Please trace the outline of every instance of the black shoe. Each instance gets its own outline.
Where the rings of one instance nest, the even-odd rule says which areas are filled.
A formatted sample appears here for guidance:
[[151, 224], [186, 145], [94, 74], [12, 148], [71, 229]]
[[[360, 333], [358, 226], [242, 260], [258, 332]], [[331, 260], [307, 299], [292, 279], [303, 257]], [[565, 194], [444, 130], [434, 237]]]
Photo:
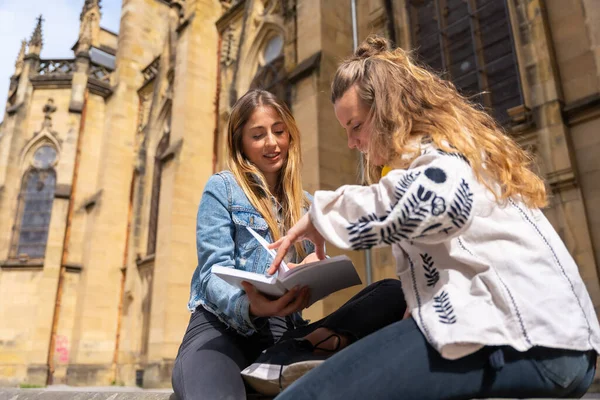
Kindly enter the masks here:
[[[264, 351], [253, 364], [246, 368], [241, 373], [244, 378], [254, 389], [263, 394], [270, 395], [276, 395], [295, 381], [311, 370], [323, 363], [331, 354], [315, 354], [314, 350], [318, 349], [328, 351], [334, 353], [339, 348], [340, 340], [339, 336], [334, 334], [313, 346], [307, 339], [292, 339], [281, 341], [272, 347]], [[318, 348], [317, 345], [327, 340], [333, 336], [338, 338], [337, 348], [333, 351]]]

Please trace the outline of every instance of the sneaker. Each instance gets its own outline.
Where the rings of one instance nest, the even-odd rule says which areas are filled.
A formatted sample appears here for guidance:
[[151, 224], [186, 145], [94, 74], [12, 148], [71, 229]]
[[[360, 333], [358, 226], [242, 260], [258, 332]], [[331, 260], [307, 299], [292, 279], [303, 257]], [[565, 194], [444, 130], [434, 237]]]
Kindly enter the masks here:
[[[308, 340], [302, 339], [290, 339], [281, 341], [272, 347], [264, 351], [253, 364], [246, 368], [241, 373], [246, 382], [256, 390], [261, 393], [267, 395], [275, 396], [298, 379], [311, 370], [323, 363], [331, 354], [315, 354], [314, 350], [319, 348], [311, 344]], [[338, 349], [332, 351], [324, 350], [333, 353]]]

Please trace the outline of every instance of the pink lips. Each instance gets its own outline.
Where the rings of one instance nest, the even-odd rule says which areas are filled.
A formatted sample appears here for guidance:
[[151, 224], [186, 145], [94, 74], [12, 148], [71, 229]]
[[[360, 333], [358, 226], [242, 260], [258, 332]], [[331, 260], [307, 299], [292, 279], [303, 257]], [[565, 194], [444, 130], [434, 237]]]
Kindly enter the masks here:
[[281, 153], [278, 153], [276, 156], [272, 157], [268, 157], [265, 155], [264, 157], [270, 162], [274, 162], [278, 161], [281, 157]]

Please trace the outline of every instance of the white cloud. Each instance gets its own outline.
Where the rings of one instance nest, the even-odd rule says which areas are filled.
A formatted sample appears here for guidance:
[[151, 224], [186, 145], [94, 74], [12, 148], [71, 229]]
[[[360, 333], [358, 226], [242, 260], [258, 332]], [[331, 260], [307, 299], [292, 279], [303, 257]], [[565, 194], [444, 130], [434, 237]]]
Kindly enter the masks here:
[[[76, 42], [79, 28], [79, 16], [85, 0], [0, 0], [0, 39], [1, 43], [0, 68], [0, 118], [3, 118], [10, 77], [14, 71], [14, 64], [23, 38], [29, 40], [35, 26], [37, 17], [42, 14], [44, 18], [43, 31], [44, 44], [41, 56], [43, 58], [73, 58], [72, 46]], [[102, 18], [101, 25], [112, 31], [118, 32], [121, 4], [121, 0], [103, 0], [102, 5]]]

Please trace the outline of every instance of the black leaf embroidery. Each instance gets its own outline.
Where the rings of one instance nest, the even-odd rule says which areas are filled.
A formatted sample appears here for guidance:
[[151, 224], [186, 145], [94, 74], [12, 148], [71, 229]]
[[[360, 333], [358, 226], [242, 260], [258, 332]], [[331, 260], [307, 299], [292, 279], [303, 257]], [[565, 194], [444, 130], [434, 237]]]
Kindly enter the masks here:
[[443, 227], [443, 224], [438, 222], [439, 223], [434, 223], [429, 226], [422, 231], [420, 235], [415, 238], [422, 238], [432, 234], [435, 235], [443, 232], [447, 235], [456, 228], [453, 227], [455, 226], [451, 226]]
[[442, 226], [442, 223], [434, 223], [423, 230], [420, 236], [426, 236], [426, 234], [433, 230]]
[[418, 228], [429, 212], [427, 205], [420, 198], [428, 200], [432, 197], [433, 193], [420, 186], [416, 195], [413, 192], [404, 203], [401, 210], [400, 215], [396, 221], [392, 221], [387, 228], [381, 231], [381, 242], [388, 244], [396, 243], [403, 239], [409, 239], [412, 235], [414, 231]]
[[361, 217], [358, 221], [350, 224], [347, 228], [350, 238], [349, 240], [351, 244], [352, 249], [359, 250], [369, 249], [378, 243], [378, 235], [372, 231], [372, 223], [382, 221], [388, 216], [378, 216], [374, 213]]
[[465, 225], [471, 212], [473, 200], [473, 194], [470, 189], [468, 183], [463, 179], [460, 185], [454, 200], [451, 206], [448, 214], [452, 221], [452, 223], [456, 228], [460, 228]]
[[440, 230], [440, 232], [444, 232], [447, 236], [454, 228], [451, 226], [447, 227], [446, 227]]
[[449, 152], [439, 149], [437, 149], [438, 153], [441, 153], [439, 154], [450, 156], [458, 158], [470, 165], [470, 163], [468, 159], [463, 154], [456, 152]]
[[422, 172], [409, 172], [401, 178], [395, 187], [395, 192], [396, 202], [400, 200], [405, 194], [408, 189], [420, 174]]
[[398, 232], [398, 225], [399, 225], [396, 221], [392, 221], [391, 223], [380, 232], [381, 236], [381, 242], [390, 245], [398, 242], [402, 240], [407, 238], [407, 236], [400, 232]]
[[[414, 194], [414, 192], [404, 200], [396, 220], [389, 221], [379, 232], [373, 229], [373, 222], [380, 222], [385, 220], [406, 194], [409, 188], [419, 176], [421, 172], [407, 172], [396, 185], [394, 194], [397, 200], [384, 216], [379, 216], [373, 213], [363, 217], [347, 226], [351, 247], [355, 250], [369, 249], [379, 243], [392, 244], [413, 238], [413, 233], [418, 229], [429, 214], [438, 216], [447, 211], [446, 200], [420, 184]], [[452, 229], [464, 225], [470, 213], [472, 201], [472, 195], [467, 184], [464, 179], [451, 209], [448, 213], [454, 226], [443, 228], [441, 223], [434, 223], [424, 229], [418, 237], [422, 237], [428, 234], [443, 231], [447, 233]]]
[[457, 320], [454, 314], [454, 310], [449, 298], [447, 292], [443, 291], [437, 296], [433, 296], [434, 303], [433, 307], [438, 314], [439, 320], [441, 323], [448, 324], [454, 324]]
[[439, 272], [435, 266], [432, 257], [426, 253], [424, 254], [420, 254], [423, 262], [423, 267], [425, 271], [424, 274], [427, 280], [427, 286], [432, 287], [438, 282], [440, 277]]

